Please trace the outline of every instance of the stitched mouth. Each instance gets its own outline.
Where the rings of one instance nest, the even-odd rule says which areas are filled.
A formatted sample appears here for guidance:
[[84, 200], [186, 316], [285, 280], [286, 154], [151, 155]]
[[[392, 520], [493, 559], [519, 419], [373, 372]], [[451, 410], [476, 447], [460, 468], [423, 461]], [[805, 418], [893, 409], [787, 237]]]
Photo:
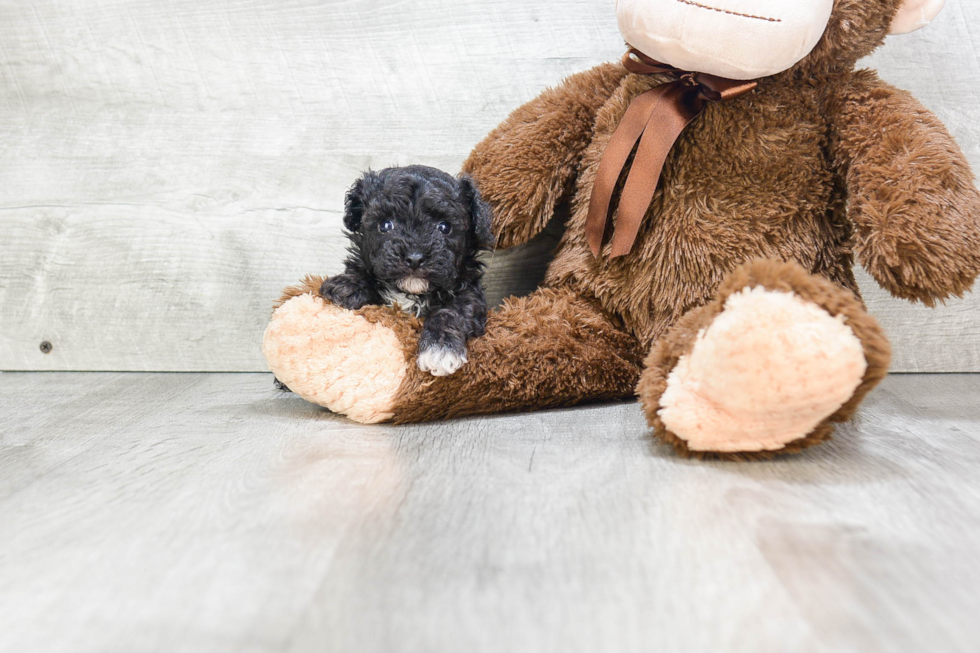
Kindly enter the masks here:
[[683, 4], [722, 13], [735, 16], [746, 18], [771, 22], [782, 22], [781, 19], [753, 15], [731, 11], [710, 6], [696, 2], [693, 0], [676, 0]]

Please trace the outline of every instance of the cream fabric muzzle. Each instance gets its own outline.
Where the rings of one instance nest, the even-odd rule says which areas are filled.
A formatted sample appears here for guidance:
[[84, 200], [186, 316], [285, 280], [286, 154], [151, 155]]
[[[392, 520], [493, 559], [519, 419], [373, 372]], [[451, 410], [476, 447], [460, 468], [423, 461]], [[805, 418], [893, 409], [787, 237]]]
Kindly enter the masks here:
[[[736, 80], [750, 80], [773, 75], [791, 68], [814, 49], [826, 28], [834, 7], [834, 0], [617, 0], [616, 8], [619, 27], [628, 44], [652, 58], [683, 70], [701, 72]], [[944, 7], [946, 0], [905, 0], [892, 21], [890, 34], [898, 34], [914, 31], [930, 23]]]
[[650, 57], [683, 70], [702, 72], [731, 79], [746, 80], [769, 76], [787, 70], [801, 60], [816, 46], [828, 23], [834, 6], [833, 0], [618, 0], [616, 6], [619, 28], [629, 44]]

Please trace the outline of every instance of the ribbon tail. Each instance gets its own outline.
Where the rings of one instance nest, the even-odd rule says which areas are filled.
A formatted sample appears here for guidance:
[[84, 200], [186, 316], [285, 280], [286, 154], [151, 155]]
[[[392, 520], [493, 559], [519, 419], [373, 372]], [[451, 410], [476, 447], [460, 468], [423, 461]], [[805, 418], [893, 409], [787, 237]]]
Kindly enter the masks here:
[[661, 176], [666, 159], [676, 140], [684, 130], [704, 109], [704, 102], [689, 94], [697, 92], [689, 87], [675, 86], [665, 96], [664, 110], [653, 112], [643, 133], [620, 200], [610, 256], [614, 258], [628, 254], [634, 245], [641, 223], [650, 206]]
[[723, 78], [708, 74], [698, 73], [695, 78], [702, 87], [702, 92], [705, 98], [711, 101], [725, 101], [734, 99], [751, 91], [758, 86], [758, 82], [754, 80], [748, 80], [742, 81]]
[[662, 85], [643, 93], [633, 101], [610, 140], [602, 156], [593, 185], [585, 228], [586, 238], [595, 257], [599, 256], [608, 216], [609, 206], [619, 176], [633, 148], [644, 133], [644, 129], [667, 93], [668, 85]]

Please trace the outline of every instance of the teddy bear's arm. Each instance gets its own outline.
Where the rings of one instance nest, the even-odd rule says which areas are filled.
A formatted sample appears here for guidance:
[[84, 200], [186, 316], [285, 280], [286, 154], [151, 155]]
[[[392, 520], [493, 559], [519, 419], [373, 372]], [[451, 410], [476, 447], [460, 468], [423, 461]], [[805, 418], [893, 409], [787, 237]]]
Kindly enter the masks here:
[[463, 166], [463, 171], [477, 179], [482, 197], [489, 202], [494, 212], [493, 227], [497, 247], [504, 248], [527, 242], [544, 228], [577, 176], [579, 160], [592, 138], [596, 114], [620, 83], [627, 71], [619, 64], [604, 64], [570, 77], [559, 86], [545, 91], [533, 100], [515, 110], [507, 119], [476, 146]]
[[849, 217], [854, 226], [855, 251], [861, 264], [892, 295], [930, 305], [969, 290], [980, 271], [980, 198], [969, 163], [942, 123], [908, 93], [884, 83], [871, 71], [860, 71], [832, 91], [827, 107], [835, 123], [834, 154], [836, 166], [846, 180]]

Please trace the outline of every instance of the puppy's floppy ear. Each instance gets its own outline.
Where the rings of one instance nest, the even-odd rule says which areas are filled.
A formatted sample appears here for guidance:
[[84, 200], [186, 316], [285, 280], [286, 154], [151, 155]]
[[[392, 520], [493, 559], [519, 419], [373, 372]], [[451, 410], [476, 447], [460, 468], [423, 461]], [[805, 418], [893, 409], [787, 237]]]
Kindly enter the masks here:
[[471, 232], [479, 248], [484, 249], [493, 249], [495, 240], [491, 229], [492, 217], [492, 211], [488, 203], [483, 200], [473, 179], [466, 175], [461, 175], [458, 180], [461, 195], [470, 208], [471, 220]]
[[360, 230], [362, 218], [367, 201], [377, 176], [375, 172], [369, 171], [357, 179], [347, 192], [345, 198], [345, 214], [343, 220], [345, 228], [352, 233]]

